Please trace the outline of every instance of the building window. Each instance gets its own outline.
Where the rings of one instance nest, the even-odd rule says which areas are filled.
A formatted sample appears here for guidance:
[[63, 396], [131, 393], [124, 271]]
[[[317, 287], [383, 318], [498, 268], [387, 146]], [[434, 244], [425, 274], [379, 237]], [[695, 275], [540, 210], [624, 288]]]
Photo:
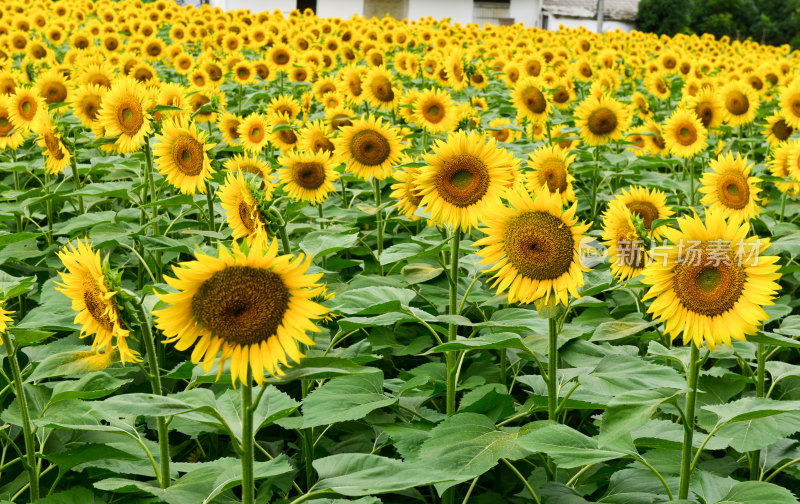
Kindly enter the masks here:
[[396, 19], [401, 20], [407, 17], [408, 7], [408, 0], [365, 0], [364, 5], [364, 17], [369, 18], [375, 17], [380, 19], [388, 15]]
[[473, 13], [473, 19], [475, 23], [482, 25], [486, 23], [498, 25], [501, 24], [509, 24], [509, 16], [510, 0], [482, 0], [474, 2]]
[[549, 20], [550, 16], [546, 13], [543, 12], [541, 15], [540, 27], [545, 30], [549, 29]]

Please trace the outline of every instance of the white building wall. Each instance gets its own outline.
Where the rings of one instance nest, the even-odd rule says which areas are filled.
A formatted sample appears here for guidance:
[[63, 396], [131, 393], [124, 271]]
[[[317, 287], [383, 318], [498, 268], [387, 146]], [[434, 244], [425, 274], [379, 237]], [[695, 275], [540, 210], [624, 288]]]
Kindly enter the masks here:
[[[280, 9], [286, 15], [296, 8], [296, 0], [210, 0], [210, 6], [218, 6], [225, 10], [249, 9], [252, 13], [259, 13], [265, 11], [271, 12], [276, 9]], [[336, 0], [337, 3], [342, 0]]]
[[510, 0], [509, 17], [514, 19], [516, 23], [523, 23], [528, 27], [538, 26], [539, 16], [541, 5], [541, 0]]
[[342, 19], [348, 19], [355, 15], [363, 16], [364, 12], [364, 0], [317, 0], [317, 6], [316, 15], [321, 18], [338, 17]]
[[[576, 28], [583, 27], [593, 32], [597, 31], [597, 23], [596, 19], [557, 18], [551, 15], [548, 22], [548, 29], [554, 31], [558, 30], [560, 24], [568, 28]], [[631, 22], [625, 22], [605, 19], [603, 25], [603, 32], [613, 31], [619, 29], [624, 32], [629, 32], [635, 29], [635, 24]]]
[[[409, 20], [417, 19], [424, 17], [431, 16], [436, 19], [450, 18], [453, 24], [457, 22], [463, 25], [472, 22], [473, 16], [473, 0], [409, 0], [408, 5], [408, 12], [407, 16]], [[332, 0], [318, 0], [318, 3], [329, 2]]]

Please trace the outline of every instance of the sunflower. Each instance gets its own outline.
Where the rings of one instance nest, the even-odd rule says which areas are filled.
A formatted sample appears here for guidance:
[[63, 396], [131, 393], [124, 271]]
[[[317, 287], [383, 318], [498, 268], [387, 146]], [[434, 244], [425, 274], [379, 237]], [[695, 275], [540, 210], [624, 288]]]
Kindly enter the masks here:
[[644, 131], [649, 134], [644, 136], [647, 147], [652, 154], [657, 156], [666, 153], [666, 143], [664, 139], [661, 126], [660, 126], [651, 119], [645, 125]]
[[315, 152], [327, 152], [332, 154], [334, 150], [334, 146], [332, 142], [332, 133], [325, 122], [321, 120], [316, 120], [307, 123], [298, 133], [300, 140], [300, 146], [304, 151]]
[[550, 101], [545, 93], [545, 84], [540, 78], [529, 76], [518, 80], [511, 92], [511, 97], [512, 103], [517, 111], [517, 120], [526, 119], [530, 121], [542, 121], [546, 120], [550, 111], [551, 107]]
[[215, 145], [207, 143], [207, 134], [197, 128], [196, 124], [187, 122], [182, 116], [164, 121], [161, 134], [157, 134], [156, 138], [160, 143], [155, 145], [156, 166], [159, 172], [164, 175], [169, 183], [180, 190], [184, 194], [206, 193], [206, 183], [211, 177], [214, 172], [207, 151]]
[[393, 170], [393, 166], [400, 158], [402, 147], [400, 137], [395, 129], [383, 124], [382, 119], [371, 116], [366, 119], [359, 119], [353, 125], [342, 127], [340, 136], [334, 139], [334, 161], [346, 163], [347, 169], [359, 178], [369, 181], [372, 177], [382, 180], [390, 176]]
[[658, 73], [655, 73], [648, 76], [645, 80], [645, 86], [648, 92], [660, 100], [664, 101], [670, 98], [671, 92], [666, 75]]
[[263, 179], [267, 180], [271, 179], [270, 168], [269, 163], [254, 156], [249, 156], [242, 154], [236, 154], [224, 162], [223, 167], [228, 171], [239, 171], [259, 175]]
[[217, 128], [221, 131], [223, 139], [224, 140], [229, 143], [236, 143], [239, 138], [239, 126], [242, 119], [232, 112], [224, 112], [226, 113], [220, 114], [217, 120]]
[[500, 198], [505, 188], [513, 182], [513, 172], [516, 168], [517, 162], [511, 153], [497, 146], [496, 141], [483, 133], [473, 132], [469, 134], [459, 131], [448, 135], [447, 140], [437, 140], [433, 147], [433, 153], [423, 156], [427, 166], [421, 168], [415, 183], [417, 192], [422, 198], [420, 205], [426, 207], [435, 223], [448, 225], [466, 230], [478, 225], [478, 221], [487, 217], [502, 207]]
[[325, 111], [326, 120], [329, 127], [332, 131], [337, 131], [344, 127], [353, 125], [352, 119], [356, 117], [357, 114], [351, 109], [346, 107], [341, 107], [339, 108]]
[[38, 144], [42, 149], [45, 159], [45, 168], [48, 173], [55, 175], [59, 174], [70, 164], [71, 154], [62, 140], [60, 134], [53, 125], [48, 116], [43, 116], [43, 119], [34, 124], [33, 131], [39, 135]]
[[652, 229], [653, 221], [667, 219], [675, 214], [671, 207], [667, 205], [667, 199], [665, 193], [656, 189], [650, 189], [640, 186], [632, 186], [627, 189], [623, 189], [621, 194], [617, 195], [610, 203], [611, 206], [618, 204], [624, 206], [635, 216], [641, 219], [643, 227], [655, 237], [659, 237], [660, 233], [659, 229]]
[[[266, 233], [265, 223], [260, 211], [258, 203], [241, 170], [228, 173], [224, 184], [220, 186], [218, 193], [222, 208], [226, 210], [227, 221], [232, 230], [232, 238], [237, 239], [246, 239], [249, 245], [263, 233]], [[264, 188], [263, 200], [271, 199], [274, 188], [273, 184], [266, 182]]]
[[277, 43], [271, 47], [267, 54], [267, 59], [270, 65], [277, 71], [288, 71], [295, 59], [295, 55], [288, 45]]
[[73, 112], [86, 128], [92, 128], [96, 125], [100, 108], [107, 89], [95, 84], [86, 84], [78, 87], [73, 98], [72, 105]]
[[[0, 303], [0, 333], [7, 333], [8, 323], [14, 320], [9, 316], [16, 312], [5, 309], [2, 303]], [[2, 345], [2, 340], [0, 340], [0, 345]]]
[[762, 307], [770, 304], [780, 287], [776, 281], [780, 279], [778, 257], [759, 255], [771, 244], [768, 238], [754, 236], [748, 237], [749, 223], [725, 219], [720, 211], [708, 209], [704, 222], [696, 215], [678, 219], [679, 229], [669, 228], [663, 233], [673, 245], [647, 266], [642, 282], [650, 286], [643, 300], [654, 299], [648, 311], [665, 323], [665, 330], [674, 340], [682, 331], [684, 345], [692, 342], [699, 347], [704, 343], [713, 350], [720, 342], [730, 346], [732, 339], [743, 341], [747, 335], [755, 334], [758, 326], [769, 318]]
[[795, 79], [792, 83], [784, 88], [779, 97], [780, 111], [785, 120], [788, 125], [795, 129], [800, 128], [800, 79]]
[[282, 152], [286, 152], [295, 148], [299, 141], [296, 131], [296, 124], [287, 114], [274, 112], [268, 116], [268, 131], [271, 131], [270, 138], [270, 142], [278, 149]]
[[271, 100], [267, 108], [267, 113], [278, 113], [287, 115], [291, 119], [297, 118], [301, 110], [301, 107], [297, 100], [291, 95], [280, 95]]
[[260, 152], [266, 146], [269, 141], [268, 130], [268, 122], [266, 117], [261, 114], [253, 113], [244, 118], [239, 124], [238, 131], [238, 139], [245, 151], [250, 152]]
[[139, 149], [143, 141], [151, 131], [150, 117], [144, 106], [148, 99], [147, 93], [144, 87], [134, 80], [126, 77], [120, 77], [114, 82], [102, 101], [98, 116], [98, 124], [104, 127], [106, 137], [118, 137], [114, 145], [115, 150], [120, 153], [131, 153]]
[[684, 158], [690, 158], [700, 153], [706, 147], [707, 132], [700, 120], [693, 111], [679, 108], [665, 121], [662, 132], [667, 148], [673, 155]]
[[573, 183], [575, 179], [568, 171], [569, 167], [576, 157], [575, 155], [570, 156], [567, 151], [556, 145], [538, 147], [529, 157], [528, 166], [533, 171], [528, 174], [526, 187], [532, 194], [545, 186], [551, 193], [560, 195], [563, 205], [575, 200]]
[[447, 84], [454, 90], [459, 90], [464, 88], [468, 83], [464, 67], [461, 51], [457, 50], [453, 50], [445, 59], [444, 66]]
[[609, 206], [603, 217], [603, 229], [602, 238], [608, 249], [608, 253], [611, 264], [610, 268], [612, 272], [619, 280], [623, 281], [641, 274], [650, 259], [644, 241], [637, 230], [632, 212], [618, 200]]
[[422, 198], [417, 192], [415, 185], [416, 179], [420, 173], [419, 169], [411, 167], [407, 167], [402, 170], [396, 171], [392, 177], [398, 182], [390, 186], [393, 191], [390, 195], [394, 199], [398, 200], [396, 204], [400, 213], [413, 220], [420, 219], [413, 214], [420, 206]]
[[701, 121], [704, 127], [708, 130], [718, 127], [722, 122], [724, 115], [725, 106], [714, 90], [707, 87], [702, 87], [695, 96], [687, 97], [686, 104], [687, 108], [694, 111]]
[[748, 85], [739, 81], [731, 81], [722, 88], [718, 93], [721, 97], [724, 105], [723, 114], [724, 120], [729, 124], [733, 126], [738, 126], [752, 122], [755, 118], [756, 111], [759, 104], [759, 99], [757, 93]]
[[47, 108], [42, 98], [29, 87], [19, 86], [14, 94], [8, 97], [8, 106], [9, 118], [15, 129], [20, 130], [23, 134], [28, 132], [33, 124], [41, 117], [47, 114]]
[[[776, 187], [782, 192], [794, 196], [800, 193], [800, 182], [795, 181], [790, 172], [789, 159], [798, 159], [793, 155], [797, 147], [797, 141], [792, 142], [785, 142], [772, 149], [772, 155], [767, 164], [772, 175], [776, 177], [782, 178], [786, 181], [780, 181], [775, 183]], [[785, 179], [790, 178], [791, 176], [791, 181]]]
[[760, 190], [757, 185], [762, 180], [755, 177], [750, 177], [751, 167], [747, 162], [747, 157], [743, 158], [738, 154], [729, 153], [709, 162], [709, 166], [712, 171], [703, 174], [699, 191], [705, 195], [701, 200], [701, 204], [708, 205], [727, 219], [748, 222], [750, 218], [760, 213], [758, 194]]
[[21, 130], [14, 127], [14, 123], [10, 120], [10, 111], [9, 106], [10, 96], [0, 95], [0, 150], [10, 149], [15, 150], [24, 142], [24, 136]]
[[288, 357], [298, 363], [303, 356], [296, 342], [311, 346], [315, 342], [306, 335], [307, 331], [319, 332], [313, 321], [320, 318], [329, 311], [311, 300], [320, 290], [319, 280], [321, 273], [310, 275], [305, 274], [312, 261], [301, 256], [277, 255], [278, 247], [276, 240], [267, 245], [264, 240], [257, 240], [245, 251], [235, 244], [232, 250], [222, 247], [217, 258], [198, 253], [193, 261], [184, 262], [174, 270], [176, 277], [165, 277], [165, 281], [179, 292], [158, 295], [169, 307], [154, 311], [157, 327], [165, 333], [167, 343], [175, 343], [176, 349], [185, 350], [195, 344], [191, 357], [193, 364], [202, 361], [206, 372], [210, 371], [220, 353], [218, 379], [229, 358], [232, 382], [243, 381], [250, 372], [257, 383], [262, 384], [265, 369], [271, 375], [283, 375], [278, 363], [289, 366]]
[[398, 83], [392, 82], [392, 73], [382, 66], [372, 68], [367, 74], [363, 86], [364, 98], [368, 100], [369, 104], [377, 108], [382, 108], [386, 110], [392, 110], [397, 103], [401, 94], [401, 90]]
[[542, 188], [535, 193], [533, 200], [527, 193], [511, 191], [506, 194], [510, 207], [501, 206], [486, 216], [486, 227], [481, 229], [487, 236], [476, 241], [474, 245], [482, 248], [476, 253], [483, 258], [478, 264], [492, 264], [488, 271], [494, 271], [492, 288], [497, 288], [497, 294], [508, 291], [508, 302], [530, 303], [543, 297], [546, 303], [567, 303], [569, 294], [579, 298], [577, 288], [583, 285], [583, 272], [589, 270], [580, 263], [579, 246], [589, 225], [578, 223], [575, 214], [577, 208], [575, 204], [567, 210], [562, 210], [560, 196]]
[[339, 176], [334, 170], [334, 165], [330, 158], [330, 153], [323, 151], [301, 153], [297, 151], [292, 151], [278, 158], [278, 163], [282, 168], [278, 169], [278, 177], [284, 189], [290, 198], [297, 201], [304, 201], [315, 204], [320, 204], [325, 200], [330, 192], [335, 191], [333, 183]]
[[593, 96], [586, 98], [576, 109], [574, 113], [577, 119], [576, 125], [580, 130], [581, 137], [587, 144], [595, 146], [622, 139], [624, 132], [630, 124], [631, 120], [630, 115], [624, 105], [607, 95], [602, 95], [599, 99]]
[[767, 142], [771, 145], [777, 145], [785, 142], [790, 138], [794, 131], [794, 127], [787, 122], [783, 115], [779, 114], [774, 114], [766, 118], [767, 123], [762, 133], [766, 138]]
[[[65, 76], [60, 73], [55, 69], [51, 69], [41, 74], [36, 81], [36, 87], [39, 94], [48, 105], [62, 104], [70, 101], [71, 91], [72, 87]], [[55, 112], [59, 110], [66, 105], [61, 105], [54, 109]]]
[[499, 117], [492, 120], [488, 123], [489, 129], [484, 130], [498, 142], [513, 143], [522, 136], [522, 132], [518, 129], [511, 129], [507, 126], [513, 126], [513, 123], [506, 118]]
[[412, 120], [421, 126], [429, 132], [434, 134], [445, 131], [449, 131], [455, 128], [458, 124], [458, 118], [457, 109], [450, 96], [445, 90], [429, 89], [419, 93], [413, 103], [413, 113]]
[[93, 250], [87, 239], [82, 243], [79, 239], [76, 246], [69, 242], [57, 255], [67, 269], [68, 273], [60, 273], [61, 282], [56, 282], [56, 289], [64, 294], [72, 300], [72, 309], [77, 312], [74, 322], [81, 325], [81, 337], [96, 333], [91, 349], [98, 351], [115, 346], [119, 349], [121, 363], [139, 361], [138, 352], [129, 349], [126, 339], [129, 335], [129, 331], [123, 327], [118, 306], [114, 298], [116, 292], [109, 289], [109, 281], [104, 274], [99, 253]]
[[358, 105], [363, 101], [364, 97], [363, 91], [365, 72], [365, 68], [350, 64], [340, 70], [339, 77], [339, 81], [337, 85], [340, 92], [350, 100], [353, 104]]
[[246, 60], [243, 60], [235, 64], [231, 72], [233, 77], [233, 81], [240, 85], [244, 85], [249, 84], [255, 81], [256, 74], [255, 70], [250, 62]]

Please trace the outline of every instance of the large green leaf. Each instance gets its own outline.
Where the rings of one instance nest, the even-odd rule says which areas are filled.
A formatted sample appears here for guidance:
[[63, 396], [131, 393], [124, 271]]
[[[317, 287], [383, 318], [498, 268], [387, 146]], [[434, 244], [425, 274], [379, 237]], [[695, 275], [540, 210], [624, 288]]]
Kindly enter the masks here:
[[517, 443], [518, 429], [498, 429], [492, 420], [481, 414], [467, 412], [456, 414], [448, 418], [432, 430], [429, 438], [423, 443], [417, 462], [448, 471], [463, 481], [484, 473], [496, 465], [500, 458], [514, 460], [522, 458], [530, 454], [528, 450], [521, 448]]
[[304, 400], [302, 408], [304, 427], [312, 427], [340, 422], [360, 419], [376, 409], [394, 404], [398, 400], [383, 393], [383, 372], [362, 375], [334, 378], [309, 394]]
[[411, 301], [417, 295], [413, 290], [384, 286], [375, 286], [348, 290], [336, 296], [332, 303], [331, 309], [350, 315], [365, 315], [380, 314], [393, 311], [399, 311], [405, 309]]
[[603, 415], [600, 426], [599, 442], [601, 446], [611, 442], [646, 424], [661, 404], [677, 396], [678, 392], [674, 389], [669, 388], [663, 389], [639, 390], [625, 392], [614, 397], [609, 402]]
[[800, 401], [779, 401], [767, 398], [747, 397], [725, 404], [719, 405], [703, 406], [702, 409], [715, 413], [718, 417], [717, 424], [723, 424], [743, 421], [772, 416], [787, 412], [796, 411], [800, 410]]
[[797, 504], [798, 500], [786, 489], [776, 485], [769, 483], [757, 481], [746, 481], [735, 484], [723, 498], [714, 504]]
[[644, 320], [643, 316], [639, 313], [631, 313], [619, 320], [604, 322], [597, 326], [591, 338], [591, 341], [607, 341], [620, 339], [634, 335], [656, 324], [656, 321], [650, 321]]
[[370, 454], [354, 453], [337, 454], [316, 460], [312, 463], [320, 478], [313, 490], [329, 489], [342, 495], [351, 496], [361, 496], [400, 491], [419, 486], [458, 479], [458, 476], [438, 468], [425, 466], [415, 463], [408, 463], [398, 460]]
[[610, 355], [603, 358], [592, 372], [579, 378], [581, 385], [593, 393], [608, 396], [614, 396], [628, 391], [657, 388], [671, 388], [680, 389], [685, 386], [685, 379], [676, 371], [672, 368], [647, 362], [640, 358], [620, 355]]
[[54, 387], [52, 395], [50, 399], [50, 403], [71, 399], [95, 399], [103, 397], [119, 389], [125, 384], [130, 382], [130, 380], [123, 380], [115, 378], [104, 372], [97, 372], [88, 374], [77, 380], [67, 380], [58, 382]]
[[529, 429], [525, 432], [520, 434], [517, 440], [519, 446], [533, 452], [541, 452], [549, 455], [560, 468], [568, 469], [603, 462], [632, 455], [634, 451], [611, 448], [600, 449], [597, 439], [591, 438], [572, 428], [561, 424], [555, 424], [549, 421], [543, 421], [529, 424]]

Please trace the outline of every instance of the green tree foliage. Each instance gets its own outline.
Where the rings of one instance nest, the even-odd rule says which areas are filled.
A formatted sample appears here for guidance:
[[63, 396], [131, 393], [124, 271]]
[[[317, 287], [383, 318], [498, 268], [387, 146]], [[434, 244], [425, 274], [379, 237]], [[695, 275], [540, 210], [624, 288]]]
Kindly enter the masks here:
[[692, 9], [692, 0], [641, 0], [638, 9], [638, 26], [641, 31], [654, 32], [660, 34], [666, 34], [671, 36], [689, 30], [690, 16]]

